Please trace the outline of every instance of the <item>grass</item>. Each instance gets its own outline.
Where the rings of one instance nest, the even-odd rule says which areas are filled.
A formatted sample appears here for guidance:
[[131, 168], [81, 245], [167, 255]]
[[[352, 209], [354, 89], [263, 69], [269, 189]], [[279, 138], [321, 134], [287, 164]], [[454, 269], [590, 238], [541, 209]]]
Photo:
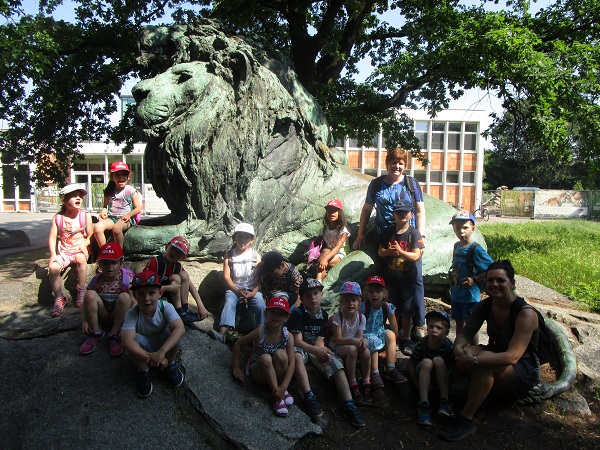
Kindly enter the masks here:
[[492, 259], [509, 259], [515, 268], [516, 273], [560, 292], [594, 312], [600, 313], [600, 223], [580, 220], [564, 220], [560, 221], [538, 221], [515, 223], [494, 223], [477, 225], [485, 238]]

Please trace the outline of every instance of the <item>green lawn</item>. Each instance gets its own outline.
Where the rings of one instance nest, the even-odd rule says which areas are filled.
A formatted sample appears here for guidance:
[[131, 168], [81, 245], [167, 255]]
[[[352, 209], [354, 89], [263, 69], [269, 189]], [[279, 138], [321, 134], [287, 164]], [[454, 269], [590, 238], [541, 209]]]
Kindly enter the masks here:
[[600, 223], [580, 220], [564, 220], [560, 221], [536, 221], [516, 223], [505, 223], [477, 224], [486, 239], [489, 252], [493, 259], [509, 259], [515, 268], [517, 274], [524, 276], [564, 294], [595, 312], [600, 312]]

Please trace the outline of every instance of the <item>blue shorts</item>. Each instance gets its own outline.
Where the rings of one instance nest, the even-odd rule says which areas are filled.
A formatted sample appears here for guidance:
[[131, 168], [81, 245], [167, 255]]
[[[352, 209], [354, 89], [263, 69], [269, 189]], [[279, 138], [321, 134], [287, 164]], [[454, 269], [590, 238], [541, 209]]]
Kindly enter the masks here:
[[454, 320], [466, 321], [470, 315], [473, 309], [479, 302], [470, 302], [466, 303], [456, 302], [451, 301], [451, 315]]
[[402, 316], [407, 317], [411, 317], [418, 311], [418, 307], [416, 297], [416, 279], [407, 277], [397, 276], [392, 273], [388, 273], [385, 278], [389, 301], [395, 306]]
[[[119, 217], [112, 216], [108, 216], [108, 219], [112, 221], [114, 223], [116, 223], [122, 219]], [[134, 226], [138, 223], [134, 220], [136, 219], [132, 217], [130, 220], [130, 226]]]

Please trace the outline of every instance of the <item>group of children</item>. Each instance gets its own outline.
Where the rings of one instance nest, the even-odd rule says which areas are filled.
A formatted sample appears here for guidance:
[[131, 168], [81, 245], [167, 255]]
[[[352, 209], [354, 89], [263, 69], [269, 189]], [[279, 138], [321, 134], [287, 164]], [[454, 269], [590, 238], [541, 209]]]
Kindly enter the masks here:
[[[226, 331], [235, 328], [239, 308], [247, 309], [253, 322], [249, 332], [235, 342], [232, 354], [232, 374], [240, 382], [247, 376], [268, 387], [273, 395], [273, 412], [284, 417], [295, 400], [287, 390], [293, 377], [311, 418], [322, 416], [323, 411], [311, 389], [305, 365], [309, 361], [328, 378], [333, 380], [342, 401], [345, 414], [354, 426], [363, 427], [367, 421], [354, 402], [371, 401], [374, 389], [384, 388], [384, 379], [398, 384], [408, 381], [396, 368], [397, 339], [401, 339], [401, 350], [410, 356], [409, 375], [419, 389], [418, 423], [431, 426], [428, 396], [430, 386], [435, 380], [440, 392], [439, 416], [454, 416], [448, 397], [448, 382], [453, 363], [452, 343], [448, 338], [450, 319], [445, 312], [433, 311], [426, 315], [427, 335], [409, 349], [411, 319], [417, 308], [414, 287], [416, 275], [415, 264], [422, 256], [424, 244], [420, 233], [409, 224], [412, 205], [400, 199], [394, 207], [395, 229], [381, 238], [378, 254], [387, 261], [384, 277], [372, 276], [367, 279], [363, 292], [357, 282], [344, 282], [339, 293], [340, 309], [330, 316], [321, 307], [323, 288], [321, 281], [330, 269], [345, 256], [343, 247], [349, 235], [342, 204], [338, 199], [327, 203], [322, 234], [323, 248], [315, 263], [317, 277], [304, 279], [296, 267], [277, 251], [270, 251], [261, 256], [252, 248], [256, 233], [252, 225], [243, 222], [234, 228], [232, 248], [225, 255], [223, 269], [227, 290], [218, 328], [208, 334], [223, 343]], [[50, 254], [49, 271], [55, 298], [52, 316], [60, 315], [67, 301], [61, 290], [60, 271], [71, 263], [76, 264], [78, 277], [76, 307], [83, 307], [82, 328], [86, 338], [80, 349], [82, 354], [90, 354], [105, 335], [102, 325], [107, 326], [110, 355], [118, 356], [126, 349], [138, 373], [137, 392], [143, 398], [153, 391], [148, 368], [162, 368], [174, 387], [182, 385], [184, 376], [176, 361], [178, 343], [185, 331], [184, 323], [206, 318], [208, 314], [193, 283], [181, 264], [190, 250], [190, 243], [178, 235], [166, 245], [164, 254], [151, 258], [142, 273], [135, 274], [123, 267], [122, 232], [136, 223], [134, 216], [142, 209], [136, 192], [127, 192], [129, 169], [123, 162], [111, 165], [111, 183], [105, 192], [105, 207], [95, 228], [88, 214], [79, 210], [87, 191], [78, 185], [68, 185], [60, 191], [63, 207], [53, 220], [49, 238]], [[480, 294], [478, 283], [492, 259], [482, 247], [473, 242], [475, 219], [468, 211], [459, 211], [450, 222], [459, 241], [455, 246], [451, 274], [451, 308], [459, 332]], [[87, 257], [92, 231], [101, 245], [97, 260], [101, 271], [85, 286]], [[252, 343], [253, 350], [244, 371], [240, 365], [241, 348]], [[105, 230], [113, 230], [115, 242], [104, 243]], [[188, 307], [189, 294], [197, 303], [197, 315]], [[385, 353], [386, 365], [384, 371], [379, 369], [380, 353]]]

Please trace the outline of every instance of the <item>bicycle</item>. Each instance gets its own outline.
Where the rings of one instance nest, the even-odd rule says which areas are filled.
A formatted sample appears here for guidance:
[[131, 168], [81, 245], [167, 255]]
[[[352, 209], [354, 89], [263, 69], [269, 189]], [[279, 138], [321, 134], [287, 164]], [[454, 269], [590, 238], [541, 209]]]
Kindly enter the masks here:
[[481, 219], [485, 221], [489, 221], [490, 216], [489, 209], [484, 206], [481, 204], [474, 212], [474, 216]]

